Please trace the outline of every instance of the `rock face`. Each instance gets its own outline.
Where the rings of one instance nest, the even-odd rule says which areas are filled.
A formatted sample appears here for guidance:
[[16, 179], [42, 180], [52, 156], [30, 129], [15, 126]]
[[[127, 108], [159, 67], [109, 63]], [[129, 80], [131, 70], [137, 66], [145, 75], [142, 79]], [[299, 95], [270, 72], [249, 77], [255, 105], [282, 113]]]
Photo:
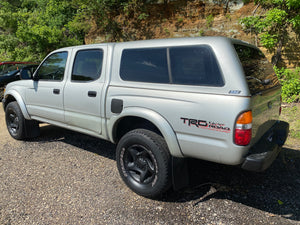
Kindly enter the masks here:
[[[240, 22], [241, 18], [252, 15], [255, 9], [257, 14], [262, 14], [265, 12], [260, 9], [256, 10], [257, 6], [252, 2], [245, 4], [243, 0], [196, 0], [192, 1], [182, 0], [161, 0], [157, 3], [147, 4], [144, 11], [134, 11], [128, 15], [121, 14], [114, 18], [114, 27], [109, 26], [107, 29], [99, 29], [96, 23], [94, 23], [90, 32], [87, 36], [85, 40], [87, 44], [92, 43], [139, 40], [150, 39], [182, 37], [215, 36], [223, 36], [240, 39], [248, 42], [252, 44], [257, 44], [257, 40], [254, 35], [246, 34], [242, 29]], [[283, 53], [284, 64], [289, 67], [299, 66], [299, 51], [292, 48], [288, 50], [288, 45]], [[259, 45], [271, 62], [272, 55]], [[145, 18], [141, 19], [141, 14], [147, 14]], [[296, 46], [293, 42], [290, 46]]]
[[[253, 8], [250, 12], [255, 8], [254, 4], [250, 3], [244, 6], [243, 0], [206, 0], [202, 1], [198, 0], [192, 1], [179, 0], [175, 1], [170, 1], [164, 5], [164, 0], [160, 3], [147, 5], [147, 18], [143, 20], [138, 18], [139, 13], [135, 11], [136, 16], [129, 17], [125, 15], [120, 15], [114, 19], [118, 25], [118, 34], [111, 34], [114, 33], [106, 29], [105, 31], [97, 29], [96, 23], [86, 39], [86, 43], [91, 43], [111, 41], [124, 41], [146, 39], [181, 37], [210, 36], [225, 36], [242, 39], [247, 41], [251, 41], [251, 38], [243, 32], [239, 23], [240, 16], [247, 16], [242, 8]], [[114, 39], [117, 35], [118, 39]]]
[[203, 2], [207, 2], [213, 4], [219, 4], [219, 5], [221, 4], [231, 12], [233, 12], [240, 9], [244, 6], [244, 1], [242, 0], [232, 0], [234, 1], [230, 0], [207, 0]]

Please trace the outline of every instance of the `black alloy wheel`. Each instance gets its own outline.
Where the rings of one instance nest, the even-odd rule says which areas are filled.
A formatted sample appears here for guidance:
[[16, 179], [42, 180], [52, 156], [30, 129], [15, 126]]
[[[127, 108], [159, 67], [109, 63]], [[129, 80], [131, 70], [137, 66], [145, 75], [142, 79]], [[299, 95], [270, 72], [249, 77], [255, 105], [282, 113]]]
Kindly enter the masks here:
[[5, 112], [6, 112], [5, 116], [6, 118], [6, 122], [7, 128], [9, 132], [12, 137], [18, 140], [21, 140], [25, 138], [25, 131], [24, 126], [25, 120], [20, 108], [17, 102], [10, 102], [7, 106]]
[[128, 150], [123, 149], [124, 153], [123, 154], [123, 164], [124, 168], [127, 172], [130, 177], [129, 178], [142, 185], [153, 183], [157, 174], [157, 163], [155, 158], [153, 154], [143, 146], [141, 145], [133, 145], [126, 149]]
[[154, 132], [143, 129], [136, 129], [125, 134], [118, 143], [116, 155], [117, 155], [117, 164], [120, 175], [128, 187], [138, 194], [150, 198], [156, 198], [164, 192], [170, 187], [171, 183], [170, 155], [166, 143], [163, 138], [163, 137]]

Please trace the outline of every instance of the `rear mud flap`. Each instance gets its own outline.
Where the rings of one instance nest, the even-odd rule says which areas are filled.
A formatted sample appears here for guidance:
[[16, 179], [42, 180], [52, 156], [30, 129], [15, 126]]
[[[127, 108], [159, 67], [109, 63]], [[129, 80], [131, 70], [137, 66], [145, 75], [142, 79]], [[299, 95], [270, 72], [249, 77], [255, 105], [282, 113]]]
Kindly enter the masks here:
[[184, 158], [172, 157], [172, 182], [174, 190], [177, 191], [186, 187], [189, 186], [189, 172], [188, 168], [187, 159]]

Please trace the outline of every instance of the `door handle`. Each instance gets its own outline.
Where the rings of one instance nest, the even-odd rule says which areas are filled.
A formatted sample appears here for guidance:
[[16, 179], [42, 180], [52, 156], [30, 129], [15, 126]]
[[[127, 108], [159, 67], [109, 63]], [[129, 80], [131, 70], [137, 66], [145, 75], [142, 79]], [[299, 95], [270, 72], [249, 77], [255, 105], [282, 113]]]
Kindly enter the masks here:
[[60, 94], [60, 89], [53, 89], [53, 94]]
[[88, 91], [88, 96], [91, 97], [96, 97], [97, 96], [97, 92], [95, 91]]

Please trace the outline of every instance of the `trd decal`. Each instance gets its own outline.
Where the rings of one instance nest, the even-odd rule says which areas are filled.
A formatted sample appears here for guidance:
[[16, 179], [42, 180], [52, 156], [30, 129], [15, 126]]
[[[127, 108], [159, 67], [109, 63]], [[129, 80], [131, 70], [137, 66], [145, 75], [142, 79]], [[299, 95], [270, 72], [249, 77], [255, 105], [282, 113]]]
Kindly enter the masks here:
[[230, 128], [229, 127], [225, 127], [225, 124], [212, 122], [203, 120], [199, 120], [195, 119], [185, 118], [181, 117], [180, 119], [184, 122], [183, 123], [188, 125], [189, 126], [194, 126], [198, 128], [213, 130], [221, 132], [225, 132], [228, 133], [230, 132]]

